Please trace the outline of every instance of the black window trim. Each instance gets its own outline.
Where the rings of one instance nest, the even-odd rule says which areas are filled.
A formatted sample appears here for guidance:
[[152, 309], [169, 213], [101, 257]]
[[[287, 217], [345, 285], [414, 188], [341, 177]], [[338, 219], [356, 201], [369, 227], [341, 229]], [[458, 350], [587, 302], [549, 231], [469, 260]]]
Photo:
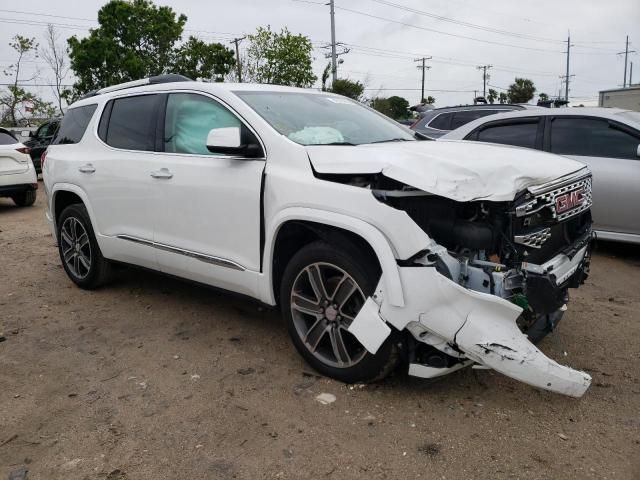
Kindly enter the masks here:
[[523, 117], [516, 117], [512, 118], [495, 120], [484, 123], [465, 136], [462, 140], [469, 140], [478, 141], [478, 134], [486, 129], [498, 126], [505, 126], [521, 124], [537, 123], [537, 127], [536, 136], [534, 144], [534, 149], [538, 150], [542, 150], [543, 146], [543, 137], [545, 130], [545, 122], [546, 116], [532, 114], [534, 115]]
[[266, 161], [268, 154], [265, 144], [260, 136], [247, 120], [225, 101], [214, 95], [208, 92], [196, 90], [181, 89], [163, 92], [167, 94], [161, 113], [162, 120], [161, 124], [162, 130], [160, 131], [162, 137], [164, 134], [164, 124], [166, 116], [166, 108], [168, 100], [168, 96], [172, 94], [193, 94], [202, 96], [210, 99], [218, 103], [224, 107], [238, 119], [257, 139], [262, 150], [263, 155], [259, 157], [251, 158], [241, 156], [225, 155], [213, 155], [185, 153], [164, 152], [164, 142], [161, 142], [162, 147], [157, 153], [174, 156], [178, 155], [181, 156], [183, 155], [192, 157], [215, 158], [235, 159], [248, 160]]
[[[604, 121], [612, 128], [617, 129], [632, 136], [637, 138], [640, 146], [640, 132], [622, 123], [612, 119], [595, 115], [574, 114], [576, 115], [549, 115], [545, 116], [545, 125], [543, 147], [543, 151], [551, 153], [551, 132], [553, 119], [573, 119], [596, 120]], [[621, 160], [634, 160], [636, 159], [620, 158]], [[608, 158], [618, 158], [620, 157], [605, 157]], [[559, 154], [562, 155], [571, 155], [569, 154]], [[575, 155], [579, 157], [584, 155]]]

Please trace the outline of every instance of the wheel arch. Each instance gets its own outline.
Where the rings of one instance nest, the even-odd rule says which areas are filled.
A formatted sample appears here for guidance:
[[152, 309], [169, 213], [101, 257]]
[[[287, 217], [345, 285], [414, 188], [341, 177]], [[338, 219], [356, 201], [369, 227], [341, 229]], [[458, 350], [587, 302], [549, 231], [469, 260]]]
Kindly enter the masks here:
[[352, 241], [374, 257], [380, 267], [388, 301], [395, 306], [405, 306], [396, 259], [387, 238], [374, 226], [356, 218], [332, 212], [313, 209], [296, 207], [280, 212], [271, 223], [267, 230], [263, 273], [265, 277], [263, 299], [268, 303], [273, 305], [277, 303], [279, 285], [286, 263], [283, 259], [290, 258], [288, 254], [317, 239], [322, 239], [334, 244], [342, 239]]
[[62, 183], [54, 185], [51, 195], [51, 213], [54, 229], [57, 236], [57, 229], [58, 219], [63, 210], [68, 206], [73, 204], [80, 203], [84, 205], [89, 215], [96, 238], [98, 238], [94, 214], [86, 194], [80, 187], [72, 184]]

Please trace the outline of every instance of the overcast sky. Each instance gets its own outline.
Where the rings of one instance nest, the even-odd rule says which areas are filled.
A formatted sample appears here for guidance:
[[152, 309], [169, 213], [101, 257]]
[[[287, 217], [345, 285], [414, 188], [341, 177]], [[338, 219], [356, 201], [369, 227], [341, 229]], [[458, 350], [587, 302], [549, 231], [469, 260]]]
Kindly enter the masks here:
[[[420, 73], [413, 59], [430, 55], [425, 94], [436, 97], [438, 106], [471, 102], [475, 90], [482, 91], [482, 74], [475, 66], [491, 64], [489, 84], [502, 92], [517, 75], [532, 79], [539, 92], [557, 96], [565, 70], [567, 33], [571, 32], [571, 98], [576, 103], [596, 100], [598, 90], [622, 86], [625, 56], [615, 54], [624, 50], [625, 35], [630, 35], [631, 50], [640, 50], [640, 0], [542, 0], [538, 1], [488, 0], [481, 2], [466, 0], [336, 0], [336, 39], [350, 49], [339, 68], [339, 76], [360, 80], [365, 84], [369, 96], [401, 95], [416, 104], [420, 96]], [[207, 0], [164, 0], [155, 3], [169, 6], [188, 17], [185, 35], [193, 34], [205, 40], [228, 43], [231, 38], [253, 32], [259, 26], [269, 25], [277, 30], [285, 26], [292, 32], [309, 36], [314, 43], [314, 72], [319, 78], [327, 61], [322, 46], [330, 41], [329, 7], [321, 0]], [[0, 67], [6, 68], [15, 57], [8, 43], [15, 34], [34, 36], [42, 43], [46, 23], [53, 23], [64, 37], [88, 35], [88, 28], [96, 26], [97, 12], [105, 0], [62, 1], [38, 0], [0, 0]], [[47, 83], [52, 79], [46, 65], [37, 60], [28, 64], [24, 79], [36, 69], [41, 71], [39, 83]], [[636, 53], [629, 56], [635, 65], [634, 83], [640, 83], [640, 55]], [[51, 99], [51, 92], [46, 86], [32, 89]]]

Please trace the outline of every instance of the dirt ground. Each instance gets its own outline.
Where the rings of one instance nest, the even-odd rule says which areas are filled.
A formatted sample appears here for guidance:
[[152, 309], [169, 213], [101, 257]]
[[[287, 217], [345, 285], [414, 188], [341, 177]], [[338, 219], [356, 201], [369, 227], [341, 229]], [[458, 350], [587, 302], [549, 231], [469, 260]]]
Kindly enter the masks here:
[[[398, 374], [381, 384], [349, 386], [314, 375], [296, 353], [276, 312], [232, 296], [135, 269], [121, 269], [112, 284], [93, 293], [77, 289], [64, 273], [44, 220], [43, 189], [35, 207], [18, 209], [8, 200], [0, 198], [0, 330], [5, 340], [0, 343], [0, 480], [28, 468], [28, 479], [271, 479], [376, 478], [491, 479], [639, 479], [640, 469], [640, 247], [600, 243], [587, 285], [574, 292], [569, 310], [555, 334], [542, 341], [541, 350], [563, 363], [583, 369], [593, 375], [593, 385], [580, 401], [534, 389], [493, 372], [467, 369], [434, 383]], [[335, 394], [336, 402], [322, 406], [315, 398], [320, 393]]]

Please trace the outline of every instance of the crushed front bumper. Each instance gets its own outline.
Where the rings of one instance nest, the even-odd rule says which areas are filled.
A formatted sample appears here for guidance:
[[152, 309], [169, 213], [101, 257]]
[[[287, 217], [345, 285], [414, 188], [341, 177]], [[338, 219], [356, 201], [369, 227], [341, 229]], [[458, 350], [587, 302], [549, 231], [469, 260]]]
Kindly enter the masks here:
[[[389, 335], [388, 323], [400, 331], [407, 329], [418, 342], [426, 343], [451, 356], [457, 357], [464, 366], [474, 363], [487, 367], [530, 385], [558, 393], [580, 398], [590, 386], [591, 378], [588, 374], [559, 364], [546, 356], [530, 342], [517, 326], [516, 320], [523, 311], [520, 307], [498, 296], [466, 289], [438, 272], [434, 266], [413, 266], [409, 267], [398, 267], [404, 294], [405, 307], [396, 307], [385, 301], [384, 282], [380, 282], [374, 295], [370, 297], [349, 328], [354, 335], [370, 352], [375, 353]], [[523, 269], [537, 275], [550, 275], [552, 271], [558, 285], [566, 283], [588, 262], [588, 246], [584, 246], [571, 257], [562, 253], [544, 265], [523, 265]], [[422, 365], [412, 365], [409, 372], [424, 377], [438, 376], [462, 367], [458, 364], [441, 370]]]

